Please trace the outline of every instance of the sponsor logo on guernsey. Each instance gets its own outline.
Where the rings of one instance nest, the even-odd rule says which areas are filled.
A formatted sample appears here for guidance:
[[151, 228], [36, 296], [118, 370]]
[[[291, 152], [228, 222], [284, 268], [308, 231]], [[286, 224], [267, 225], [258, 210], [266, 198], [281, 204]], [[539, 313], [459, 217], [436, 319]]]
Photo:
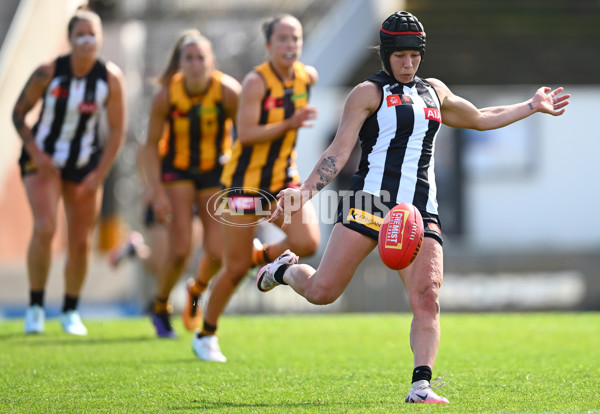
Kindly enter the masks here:
[[278, 98], [271, 96], [269, 96], [265, 98], [263, 106], [264, 110], [269, 110], [284, 106], [284, 99], [282, 98]]
[[348, 213], [347, 220], [356, 222], [374, 230], [379, 231], [383, 222], [383, 218], [355, 208], [351, 208]]
[[390, 218], [385, 236], [385, 240], [384, 244], [386, 248], [402, 249], [402, 243], [406, 220], [408, 219], [408, 212], [404, 210], [393, 210], [390, 215]]
[[441, 234], [441, 230], [437, 224], [435, 223], [429, 222], [428, 225], [429, 229], [437, 233]]
[[308, 99], [308, 94], [306, 91], [305, 93], [293, 94], [291, 98], [291, 99], [294, 103], [296, 100], [303, 99]]
[[424, 108], [425, 116], [426, 119], [430, 120], [434, 120], [441, 123], [442, 119], [441, 118], [441, 113], [439, 109], [435, 108]]
[[387, 96], [386, 101], [387, 102], [387, 106], [390, 107], [405, 104], [413, 104], [413, 102], [412, 98], [406, 95], [403, 95], [394, 94]]
[[182, 111], [177, 108], [176, 108], [171, 111], [171, 118], [175, 120], [180, 118], [187, 117], [187, 112]]
[[98, 105], [94, 102], [82, 102], [78, 105], [78, 109], [79, 113], [84, 114], [92, 114], [96, 112], [98, 108]]
[[399, 97], [399, 95], [395, 94], [391, 95], [388, 95], [386, 99], [388, 108], [389, 107], [399, 105], [402, 103]]
[[50, 94], [56, 98], [57, 99], [65, 99], [67, 98], [69, 94], [69, 90], [68, 89], [64, 89], [59, 85], [58, 85], [50, 91]]
[[219, 107], [213, 107], [205, 108], [201, 106], [200, 106], [197, 111], [198, 116], [218, 115], [219, 115], [221, 111]]

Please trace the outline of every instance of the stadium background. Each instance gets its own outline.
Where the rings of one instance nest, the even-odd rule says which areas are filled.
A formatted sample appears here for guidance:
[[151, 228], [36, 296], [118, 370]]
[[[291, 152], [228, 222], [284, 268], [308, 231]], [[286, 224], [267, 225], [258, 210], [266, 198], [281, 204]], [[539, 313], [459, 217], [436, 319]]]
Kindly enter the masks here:
[[[445, 279], [440, 301], [444, 311], [529, 310], [600, 310], [600, 223], [597, 218], [600, 175], [600, 134], [596, 125], [600, 101], [600, 3], [596, 0], [457, 0], [450, 2], [442, 0], [225, 0], [215, 1], [106, 0], [90, 2], [103, 18], [105, 38], [102, 55], [118, 63], [125, 72], [129, 107], [129, 127], [126, 144], [109, 181], [90, 272], [83, 293], [81, 312], [84, 317], [139, 314], [143, 310], [153, 283], [134, 261], [113, 270], [107, 265], [106, 250], [130, 229], [141, 229], [141, 191], [136, 173], [135, 148], [144, 140], [149, 103], [154, 88], [148, 80], [160, 73], [176, 35], [185, 28], [197, 27], [212, 41], [219, 68], [239, 79], [265, 58], [260, 23], [268, 16], [285, 11], [296, 15], [304, 24], [305, 46], [302, 60], [317, 67], [321, 78], [311, 97], [320, 114], [314, 128], [301, 130], [298, 149], [301, 172], [304, 177], [333, 136], [348, 89], [379, 68], [377, 54], [369, 47], [378, 43], [377, 28], [383, 18], [398, 9], [410, 10], [424, 23], [427, 34], [427, 53], [418, 75], [441, 78], [455, 92], [482, 106], [526, 100], [541, 85], [566, 87], [573, 96], [566, 114], [559, 118], [537, 115], [503, 130], [484, 133], [443, 128], [438, 141], [436, 167], [445, 237]], [[3, 138], [0, 156], [0, 317], [22, 317], [27, 299], [25, 256], [31, 220], [16, 162], [21, 145], [9, 118], [13, 103], [33, 68], [66, 48], [66, 22], [81, 0], [4, 0], [0, 5], [0, 122]], [[399, 277], [381, 265], [376, 251], [362, 264], [345, 294], [336, 303], [321, 308], [310, 305], [285, 288], [268, 295], [258, 295], [250, 277], [227, 308], [229, 313], [266, 312], [403, 311], [408, 309]], [[49, 314], [58, 312], [61, 300], [65, 234], [59, 231], [48, 289]], [[329, 199], [315, 200], [321, 219], [331, 217]], [[352, 169], [350, 165], [330, 188], [344, 189]], [[178, 286], [173, 298], [177, 307], [183, 300], [183, 286]], [[322, 224], [324, 242], [332, 225]], [[317, 265], [321, 251], [307, 261]], [[266, 237], [278, 237], [277, 231], [268, 231]], [[193, 270], [197, 257], [188, 266]]]

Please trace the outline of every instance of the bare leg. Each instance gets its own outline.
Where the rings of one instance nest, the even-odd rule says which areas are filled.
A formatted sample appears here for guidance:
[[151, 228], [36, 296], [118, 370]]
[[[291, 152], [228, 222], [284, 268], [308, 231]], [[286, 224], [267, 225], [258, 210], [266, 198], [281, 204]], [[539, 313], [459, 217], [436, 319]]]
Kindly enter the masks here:
[[410, 343], [414, 356], [414, 366], [427, 366], [433, 369], [438, 350], [440, 339], [440, 320], [439, 291], [443, 277], [443, 253], [442, 246], [432, 238], [425, 238], [421, 250], [414, 263], [407, 268], [399, 272], [407, 291], [410, 305], [413, 312], [413, 319], [411, 325]]
[[89, 193], [84, 196], [80, 196], [76, 195], [77, 183], [65, 182], [63, 185], [63, 196], [67, 220], [68, 232], [68, 252], [65, 269], [65, 290], [66, 294], [72, 297], [79, 297], [87, 272], [91, 248], [92, 236], [92, 230], [97, 219], [100, 205], [100, 189], [95, 194]]
[[209, 202], [210, 198], [216, 194], [216, 189], [207, 190], [198, 193], [196, 203], [198, 207], [198, 212], [202, 223], [204, 252], [197, 270], [196, 278], [188, 280], [186, 296], [186, 302], [182, 311], [182, 321], [187, 330], [192, 331], [196, 330], [201, 322], [202, 316], [202, 303], [200, 300], [201, 296], [207, 288], [209, 283], [213, 277], [221, 267], [223, 244], [223, 233], [222, 224], [214, 219], [214, 212], [215, 208], [214, 203]]
[[213, 276], [217, 273], [221, 266], [223, 247], [223, 233], [222, 224], [214, 219], [212, 215], [214, 212], [214, 206], [209, 203], [209, 199], [215, 193], [212, 191], [210, 192], [202, 192], [197, 197], [197, 205], [200, 206], [199, 211], [199, 215], [202, 223], [203, 231], [203, 238], [204, 254], [200, 263], [196, 279], [199, 284], [203, 286], [207, 286]]
[[301, 264], [291, 266], [284, 274], [283, 278], [294, 290], [313, 304], [326, 304], [334, 302], [343, 292], [350, 282], [356, 270], [360, 264], [374, 248], [378, 244], [375, 240], [349, 229], [338, 223], [334, 227], [319, 267], [316, 271], [308, 265]]
[[195, 189], [191, 183], [182, 181], [166, 186], [165, 190], [170, 200], [173, 213], [173, 219], [168, 228], [169, 235], [168, 254], [165, 260], [164, 266], [158, 274], [157, 283], [157, 298], [166, 301], [169, 297], [172, 290], [185, 269], [185, 265], [191, 251], [192, 239], [193, 206]]
[[31, 174], [23, 178], [33, 217], [33, 232], [27, 252], [27, 263], [30, 289], [34, 291], [41, 291], [45, 289], [51, 261], [51, 243], [56, 230], [56, 222], [58, 205], [61, 194], [61, 179], [57, 177], [40, 176], [39, 174]]
[[[243, 278], [251, 266], [252, 245], [255, 229], [253, 226], [237, 226], [223, 225], [224, 261], [223, 266], [214, 279], [211, 293], [206, 307], [204, 321], [213, 326], [217, 326], [218, 320], [239, 283]], [[230, 216], [230, 221], [234, 221], [239, 220], [242, 224], [247, 224], [249, 220], [253, 220], [253, 217], [238, 217]]]
[[156, 278], [160, 271], [164, 267], [168, 253], [169, 237], [168, 231], [162, 223], [156, 222], [151, 224], [149, 228], [146, 229], [145, 236], [146, 241], [151, 253], [148, 257], [142, 260], [142, 264], [146, 270], [152, 274], [152, 276]]

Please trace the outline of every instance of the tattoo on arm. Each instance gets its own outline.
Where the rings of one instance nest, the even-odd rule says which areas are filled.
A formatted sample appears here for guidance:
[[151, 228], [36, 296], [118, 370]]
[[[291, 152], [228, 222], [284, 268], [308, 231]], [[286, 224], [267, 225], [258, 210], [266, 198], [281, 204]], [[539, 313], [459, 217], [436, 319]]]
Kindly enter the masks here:
[[528, 102], [528, 105], [531, 110], [535, 109], [533, 107], [533, 106], [531, 102]]
[[25, 89], [33, 83], [35, 82], [40, 84], [44, 84], [49, 82], [50, 80], [50, 72], [47, 67], [41, 66], [43, 67], [38, 67], [32, 74], [28, 80], [26, 84], [24, 89]]
[[15, 127], [18, 132], [25, 126], [25, 114], [33, 107], [26, 98], [25, 92], [27, 84], [19, 96], [13, 110], [12, 116], [12, 120]]
[[34, 83], [37, 83], [36, 87], [39, 87], [48, 83], [50, 74], [47, 69], [43, 67], [37, 68], [28, 80], [20, 94], [14, 107], [12, 117], [13, 123], [17, 131], [20, 132], [25, 125], [25, 116], [32, 108], [36, 104], [28, 99], [27, 94], [28, 89], [31, 88]]
[[322, 160], [316, 172], [319, 176], [320, 180], [316, 185], [316, 189], [319, 191], [323, 188], [337, 175], [338, 171], [336, 164], [337, 160], [335, 156], [328, 156]]
[[13, 123], [17, 131], [20, 131], [25, 125], [25, 123], [23, 118], [17, 109], [16, 108], [13, 112], [12, 117]]

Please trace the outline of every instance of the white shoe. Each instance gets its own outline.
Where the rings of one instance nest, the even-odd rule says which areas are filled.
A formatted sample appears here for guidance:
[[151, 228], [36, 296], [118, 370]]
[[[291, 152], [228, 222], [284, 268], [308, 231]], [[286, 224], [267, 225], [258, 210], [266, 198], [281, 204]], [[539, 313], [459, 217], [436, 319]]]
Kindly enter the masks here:
[[74, 310], [70, 310], [61, 314], [60, 319], [61, 325], [64, 331], [65, 332], [72, 335], [84, 336], [88, 333], [87, 329], [83, 324], [80, 316], [78, 312]]
[[439, 388], [445, 385], [446, 383], [436, 386], [431, 386], [440, 383], [442, 379], [440, 378], [435, 381], [431, 384], [425, 380], [419, 381], [413, 384], [413, 388], [409, 392], [405, 400], [406, 403], [436, 403], [447, 404], [450, 402], [446, 398], [438, 396], [433, 390], [435, 388]]
[[275, 280], [274, 276], [277, 269], [284, 264], [297, 264], [299, 259], [297, 255], [296, 255], [288, 249], [273, 262], [266, 265], [261, 268], [257, 275], [257, 287], [259, 291], [266, 292], [281, 284]]
[[218, 339], [216, 335], [210, 335], [199, 338], [196, 334], [193, 339], [192, 346], [193, 351], [199, 359], [204, 361], [223, 362], [227, 361], [226, 357], [222, 353], [218, 343]]
[[45, 311], [41, 306], [37, 305], [32, 305], [26, 310], [25, 319], [25, 334], [38, 334], [44, 332], [45, 316]]

